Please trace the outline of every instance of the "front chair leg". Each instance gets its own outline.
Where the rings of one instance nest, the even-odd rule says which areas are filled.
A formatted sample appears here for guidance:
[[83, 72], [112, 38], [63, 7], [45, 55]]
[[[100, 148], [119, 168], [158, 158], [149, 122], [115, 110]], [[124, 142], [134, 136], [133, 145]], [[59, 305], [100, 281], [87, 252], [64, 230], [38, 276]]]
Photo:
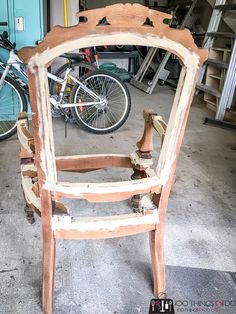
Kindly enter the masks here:
[[149, 238], [150, 248], [152, 267], [153, 273], [154, 289], [153, 294], [155, 297], [162, 298], [166, 296], [165, 270], [164, 257], [164, 233], [161, 226], [159, 224], [158, 229], [149, 232]]

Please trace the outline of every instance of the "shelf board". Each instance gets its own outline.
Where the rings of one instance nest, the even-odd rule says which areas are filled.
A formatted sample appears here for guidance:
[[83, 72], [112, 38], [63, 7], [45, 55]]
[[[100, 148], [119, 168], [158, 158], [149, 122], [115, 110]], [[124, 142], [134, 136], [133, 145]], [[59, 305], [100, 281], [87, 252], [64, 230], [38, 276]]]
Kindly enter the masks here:
[[228, 32], [207, 32], [207, 34], [206, 32], [207, 36], [212, 37], [227, 38], [234, 38], [232, 39], [236, 38], [236, 33]]
[[217, 5], [213, 8], [215, 9], [224, 11], [228, 10], [226, 11], [236, 10], [236, 4], [224, 4], [222, 5]]
[[207, 108], [215, 112], [216, 112], [216, 105], [209, 102], [207, 102], [206, 105]]
[[212, 78], [214, 78], [220, 80], [223, 78], [219, 75], [211, 74], [207, 75]]
[[197, 84], [197, 89], [201, 90], [206, 93], [213, 95], [217, 97], [220, 97], [221, 94], [219, 90], [216, 89], [211, 87], [204, 84]]
[[227, 70], [228, 66], [228, 63], [218, 60], [214, 59], [207, 59], [206, 64], [210, 64], [214, 65], [219, 68], [226, 68]]
[[206, 103], [210, 103], [212, 105], [216, 107], [217, 105], [217, 104], [214, 99], [208, 98], [204, 100]]
[[232, 50], [228, 48], [213, 47], [212, 47], [211, 46], [211, 50], [220, 51], [224, 52], [225, 51], [230, 53]]

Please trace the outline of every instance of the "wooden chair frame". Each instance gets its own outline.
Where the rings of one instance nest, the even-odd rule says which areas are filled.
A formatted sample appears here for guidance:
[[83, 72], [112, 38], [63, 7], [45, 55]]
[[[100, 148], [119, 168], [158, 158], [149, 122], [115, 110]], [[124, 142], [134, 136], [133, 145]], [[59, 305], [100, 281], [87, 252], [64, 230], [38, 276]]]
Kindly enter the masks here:
[[[197, 48], [188, 29], [179, 30], [170, 28], [168, 24], [162, 23], [166, 19], [171, 19], [170, 15], [150, 9], [138, 4], [117, 4], [104, 8], [78, 13], [78, 17], [85, 17], [86, 22], [67, 28], [56, 26], [34, 50], [23, 49], [20, 53], [22, 58], [29, 58], [28, 67], [31, 106], [32, 110], [33, 136], [28, 131], [26, 114], [19, 115], [18, 133], [21, 144], [21, 161], [22, 185], [27, 205], [41, 216], [43, 241], [43, 281], [42, 300], [44, 313], [52, 313], [53, 301], [53, 287], [56, 239], [92, 239], [118, 237], [145, 232], [149, 232], [150, 238], [150, 247], [154, 281], [154, 295], [159, 296], [165, 293], [165, 277], [163, 239], [166, 209], [170, 191], [175, 177], [176, 162], [178, 157], [200, 66], [207, 59], [207, 50]], [[76, 49], [85, 47], [107, 45], [141, 45], [159, 47], [177, 55], [182, 64], [182, 69], [167, 128], [162, 118], [147, 109], [144, 113], [145, 126], [143, 138], [137, 143], [137, 151], [129, 155], [103, 155], [69, 156], [55, 157], [49, 97], [47, 73], [47, 66], [57, 57], [63, 53]], [[88, 218], [72, 218], [67, 209], [59, 200], [63, 197], [85, 199], [91, 202], [102, 202], [119, 201], [132, 197], [138, 212], [130, 214], [106, 217]], [[57, 177], [57, 171], [73, 171], [82, 172], [112, 167], [134, 168], [133, 180], [111, 183], [80, 183], [58, 182]], [[161, 137], [162, 146], [156, 170], [152, 169], [152, 161], [151, 156], [153, 127]], [[105, 25], [98, 22], [105, 18], [107, 22]], [[143, 193], [147, 196], [140, 197]]]

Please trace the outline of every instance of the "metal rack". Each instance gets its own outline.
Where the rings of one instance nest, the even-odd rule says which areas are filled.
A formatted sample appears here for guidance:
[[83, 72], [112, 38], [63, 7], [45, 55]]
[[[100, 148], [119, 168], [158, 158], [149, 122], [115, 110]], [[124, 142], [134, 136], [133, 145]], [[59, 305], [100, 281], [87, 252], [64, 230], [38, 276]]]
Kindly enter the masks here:
[[[210, 94], [219, 98], [218, 104], [216, 110], [216, 114], [215, 119], [221, 121], [223, 120], [226, 111], [230, 109], [232, 104], [233, 99], [236, 86], [236, 43], [235, 45], [236, 34], [232, 33], [218, 32], [219, 25], [222, 18], [223, 11], [234, 10], [236, 9], [236, 4], [226, 4], [226, 0], [216, 0], [211, 17], [206, 35], [204, 39], [203, 46], [205, 48], [212, 48], [213, 45], [216, 38], [230, 39], [232, 44], [232, 50], [230, 60], [228, 64], [223, 61], [209, 59], [203, 66], [200, 73], [197, 88], [198, 89]], [[221, 91], [206, 85], [203, 81], [206, 70], [209, 63], [213, 63], [215, 67], [221, 68], [225, 68], [227, 72], [225, 78], [223, 87]], [[210, 122], [211, 119], [206, 119]]]
[[[148, 81], [148, 84], [144, 83], [144, 79], [145, 75], [147, 72], [149, 67], [154, 67], [153, 64], [153, 59], [158, 49], [159, 48], [155, 48], [151, 47], [152, 48], [149, 48], [148, 52], [141, 65], [136, 75], [131, 79], [130, 83], [134, 86], [144, 91], [149, 94], [152, 94], [153, 91], [159, 79], [160, 80], [166, 81], [170, 73], [165, 67], [172, 53], [166, 52], [164, 57], [156, 70], [155, 74], [152, 80]], [[184, 28], [189, 18], [192, 13], [195, 6], [197, 2], [197, 0], [193, 0], [180, 26], [180, 28]], [[175, 9], [172, 14], [174, 15], [179, 8], [179, 4]]]

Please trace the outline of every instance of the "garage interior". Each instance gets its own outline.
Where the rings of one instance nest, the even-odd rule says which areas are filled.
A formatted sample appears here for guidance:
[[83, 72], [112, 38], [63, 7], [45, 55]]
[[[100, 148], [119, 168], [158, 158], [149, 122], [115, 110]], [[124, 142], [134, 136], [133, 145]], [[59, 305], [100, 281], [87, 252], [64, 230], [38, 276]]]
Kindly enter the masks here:
[[[235, 274], [235, 212], [236, 204], [235, 173], [236, 169], [235, 156], [236, 149], [235, 128], [235, 98], [233, 94], [230, 104], [219, 112], [220, 101], [230, 67], [225, 65], [231, 63], [235, 67], [235, 56], [233, 52], [236, 24], [234, 2], [232, 8], [222, 16], [217, 32], [232, 35], [215, 38], [209, 57], [217, 61], [209, 63], [205, 69], [203, 80], [205, 87], [197, 89], [191, 108], [177, 167], [177, 177], [172, 189], [168, 205], [165, 235], [165, 253], [167, 297], [173, 300], [176, 313], [203, 312], [209, 310], [227, 314], [235, 314], [236, 279]], [[56, 250], [57, 254], [55, 270], [54, 313], [108, 313], [119, 314], [148, 313], [153, 287], [149, 247], [147, 233], [125, 237], [97, 240], [57, 240]], [[41, 223], [40, 218], [35, 215], [35, 224], [29, 224], [24, 213], [25, 202], [22, 194], [19, 155], [20, 145], [16, 134], [0, 143], [0, 216], [0, 252], [0, 313], [41, 313], [42, 265], [42, 252]], [[118, 130], [108, 134], [99, 135], [90, 133], [80, 128], [74, 123], [66, 123], [67, 137], [65, 137], [65, 124], [63, 118], [53, 118], [53, 131], [57, 155], [123, 153], [127, 154], [134, 151], [143, 131], [143, 108], [151, 108], [168, 121], [179, 75], [178, 63], [172, 56], [168, 66], [168, 78], [161, 77], [152, 90], [145, 91], [131, 82], [126, 82], [131, 96], [131, 111], [127, 120]], [[41, 29], [36, 31], [32, 37], [16, 31], [11, 31], [10, 23], [6, 26], [0, 26], [0, 32], [7, 30], [11, 41], [16, 41], [18, 48], [34, 44], [36, 40], [40, 40], [52, 26], [65, 23], [65, 1], [42, 1], [40, 20]], [[125, 73], [133, 72], [131, 80], [137, 81], [135, 77], [145, 57], [141, 53], [147, 54], [147, 49], [139, 51], [134, 47], [108, 47], [98, 51], [99, 64], [114, 63], [119, 68], [125, 68]], [[215, 2], [199, 0], [194, 7], [187, 25], [199, 46], [204, 45], [204, 40], [214, 8]], [[116, 214], [117, 210], [117, 203], [94, 204], [83, 200], [67, 200], [72, 212], [76, 212], [78, 207], [85, 209], [91, 216]], [[93, 9], [116, 3], [117, 1], [79, 1], [67, 0], [67, 22], [69, 26], [77, 23], [75, 12], [84, 8]], [[156, 10], [172, 12], [178, 4], [181, 9], [180, 15], [183, 19], [193, 3], [179, 1], [134, 1]], [[112, 180], [113, 176], [122, 182], [124, 173], [118, 170], [111, 174], [104, 169], [86, 174], [87, 180]], [[143, 81], [148, 89], [160, 63], [156, 53]], [[15, 0], [15, 11], [22, 15], [25, 8]], [[123, 201], [124, 211], [130, 210], [130, 200]], [[57, 60], [52, 67], [52, 72], [65, 61]], [[235, 70], [229, 79], [235, 83]], [[181, 24], [176, 10], [177, 28]], [[0, 21], [5, 21], [6, 16], [0, 15]], [[39, 8], [39, 1], [35, 1], [35, 7]], [[27, 16], [24, 23], [27, 32]], [[13, 1], [8, 1], [8, 9]], [[159, 56], [163, 57], [163, 50]], [[216, 116], [223, 113], [223, 117]]]

